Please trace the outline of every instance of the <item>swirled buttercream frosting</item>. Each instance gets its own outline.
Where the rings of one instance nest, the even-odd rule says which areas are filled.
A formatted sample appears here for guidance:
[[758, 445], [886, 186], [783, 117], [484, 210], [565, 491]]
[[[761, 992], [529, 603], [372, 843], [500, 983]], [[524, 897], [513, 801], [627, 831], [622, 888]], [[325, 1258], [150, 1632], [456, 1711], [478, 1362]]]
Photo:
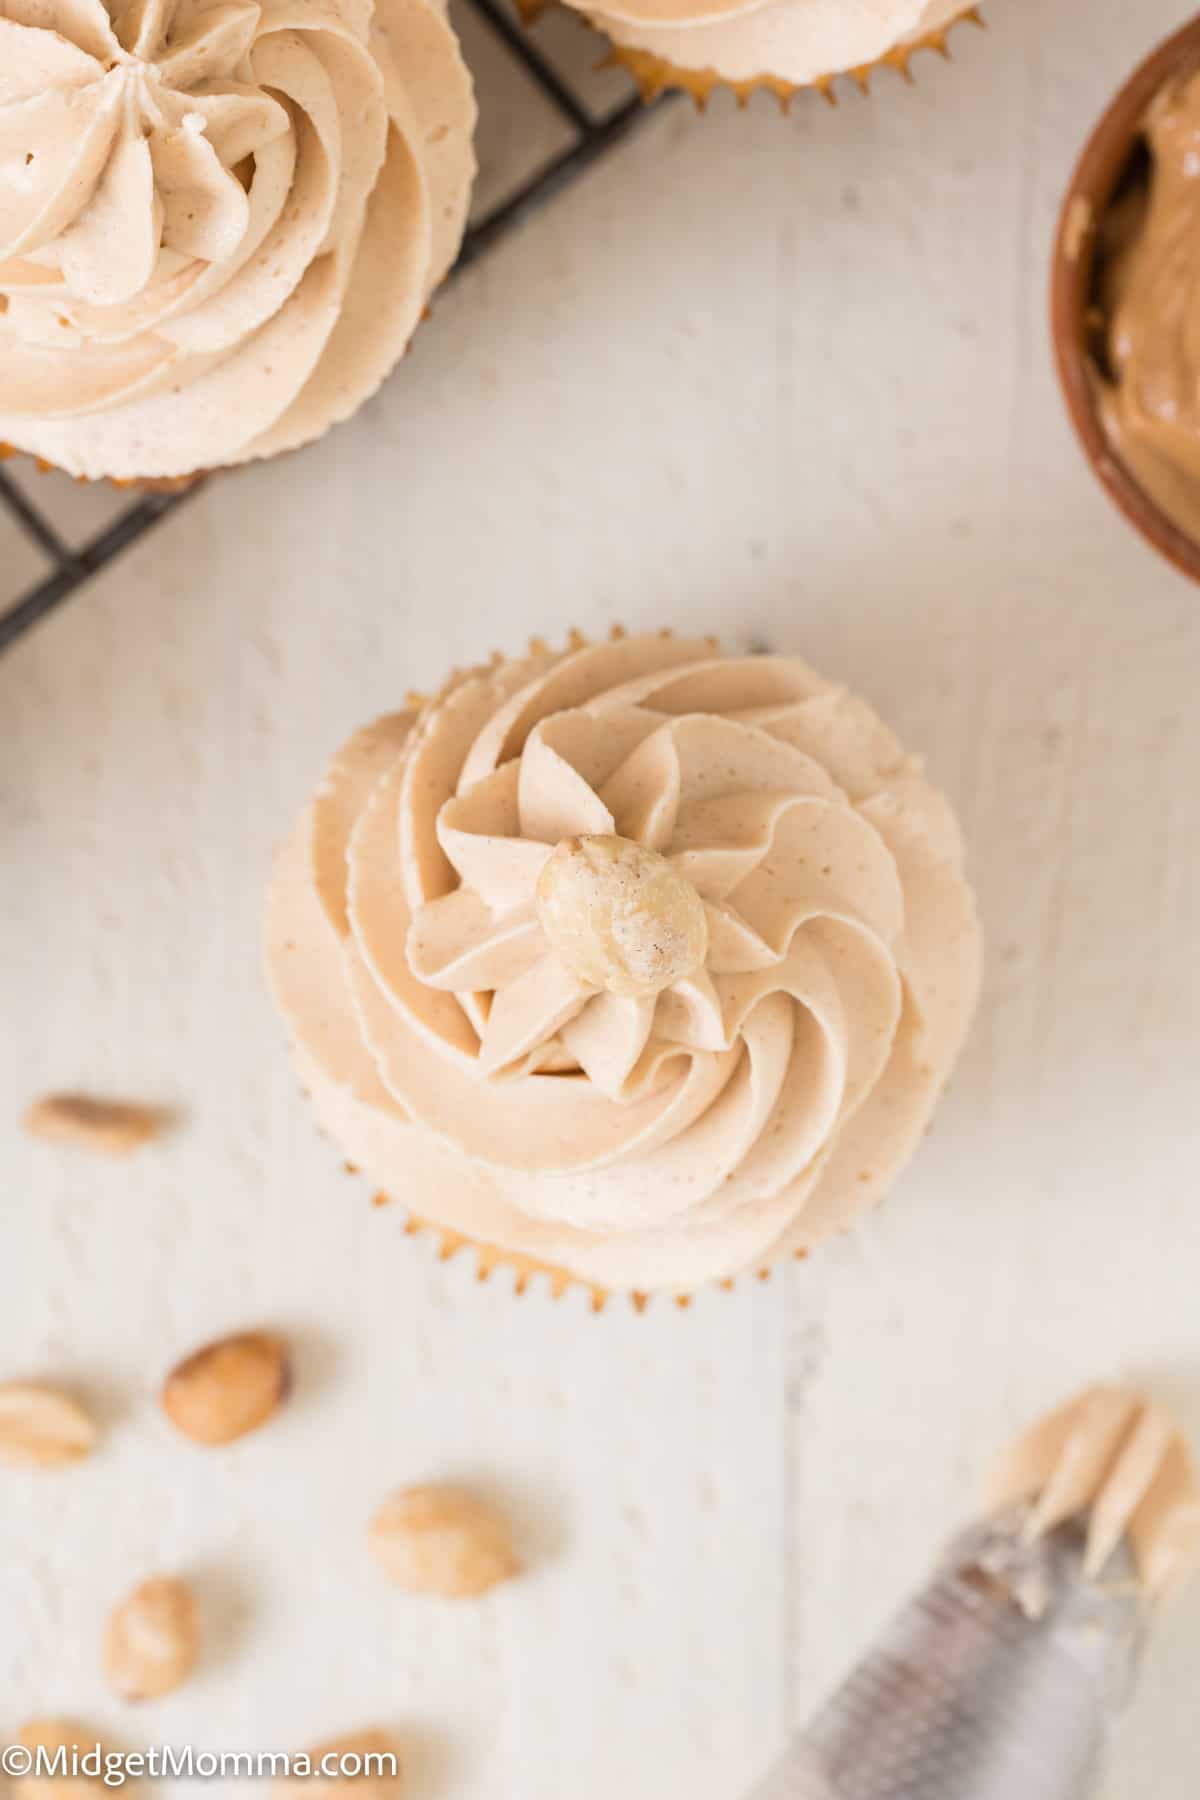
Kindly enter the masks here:
[[602, 7], [570, 0], [619, 46], [647, 54], [678, 71], [712, 75], [732, 84], [769, 79], [795, 88], [821, 82], [828, 76], [869, 67], [897, 50], [912, 49], [973, 8], [973, 0], [606, 0]]
[[867, 705], [789, 656], [722, 656], [710, 642], [661, 634], [543, 651], [455, 676], [436, 698], [370, 725], [341, 750], [280, 859], [267, 914], [269, 975], [320, 1123], [351, 1161], [422, 1220], [607, 1288], [680, 1291], [805, 1251], [875, 1203], [918, 1143], [959, 1049], [975, 1002], [981, 949], [958, 829], [947, 803]]
[[434, 0], [0, 0], [0, 439], [85, 478], [167, 478], [271, 455], [313, 440], [369, 398], [398, 359], [460, 243], [473, 174], [474, 97], [453, 33]]

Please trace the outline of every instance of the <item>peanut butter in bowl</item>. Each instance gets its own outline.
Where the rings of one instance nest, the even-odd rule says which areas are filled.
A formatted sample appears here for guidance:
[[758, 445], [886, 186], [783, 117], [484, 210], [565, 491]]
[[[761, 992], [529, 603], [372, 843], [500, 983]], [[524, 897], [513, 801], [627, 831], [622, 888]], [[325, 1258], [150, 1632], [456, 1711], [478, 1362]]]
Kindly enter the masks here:
[[1147, 494], [1185, 535], [1200, 542], [1200, 54], [1154, 98], [1119, 190], [1101, 228], [1096, 270], [1097, 339], [1095, 348], [1098, 411], [1113, 451]]
[[1114, 97], [1086, 145], [1064, 201], [1053, 263], [1052, 320], [1058, 369], [1072, 422], [1095, 473], [1118, 507], [1148, 542], [1193, 579], [1200, 581], [1200, 21], [1198, 16], [1152, 53]]

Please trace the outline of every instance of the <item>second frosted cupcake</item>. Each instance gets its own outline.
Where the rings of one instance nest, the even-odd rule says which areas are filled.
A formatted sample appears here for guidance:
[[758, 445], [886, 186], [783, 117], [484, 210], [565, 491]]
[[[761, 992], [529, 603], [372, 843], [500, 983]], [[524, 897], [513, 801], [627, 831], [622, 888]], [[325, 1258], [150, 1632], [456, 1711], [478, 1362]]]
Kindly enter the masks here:
[[119, 7], [114, 0], [7, 0], [0, 15], [0, 441], [80, 477], [159, 481], [271, 456], [313, 441], [370, 397], [397, 361], [460, 245], [474, 171], [472, 86], [439, 0], [307, 0], [300, 6], [160, 0]]
[[634, 75], [648, 98], [667, 88], [684, 88], [702, 103], [715, 90], [725, 86], [742, 96], [763, 86], [784, 99], [805, 88], [817, 88], [831, 98], [835, 78], [847, 74], [865, 86], [872, 69], [885, 64], [906, 72], [913, 55], [925, 48], [945, 53], [949, 29], [962, 18], [980, 19], [975, 5], [963, 0], [603, 0], [599, 6], [584, 0], [568, 0], [612, 40], [615, 55]]
[[710, 642], [660, 635], [533, 653], [454, 677], [434, 700], [377, 722], [343, 748], [283, 856], [271, 894], [266, 945], [273, 983], [317, 1117], [349, 1159], [418, 1218], [501, 1256], [554, 1268], [596, 1288], [681, 1292], [795, 1255], [848, 1225], [880, 1197], [918, 1143], [960, 1046], [975, 1002], [980, 942], [956, 824], [946, 803], [868, 706], [790, 657], [721, 657]]

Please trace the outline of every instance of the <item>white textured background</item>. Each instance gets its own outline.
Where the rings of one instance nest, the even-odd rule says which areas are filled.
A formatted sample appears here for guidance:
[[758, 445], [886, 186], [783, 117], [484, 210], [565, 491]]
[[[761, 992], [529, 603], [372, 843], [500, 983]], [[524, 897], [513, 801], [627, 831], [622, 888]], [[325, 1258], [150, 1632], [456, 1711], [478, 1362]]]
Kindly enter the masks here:
[[[102, 1454], [66, 1476], [0, 1480], [0, 1738], [33, 1711], [69, 1711], [121, 1741], [282, 1748], [376, 1720], [411, 1737], [414, 1800], [736, 1800], [965, 1514], [983, 1461], [1025, 1416], [1094, 1375], [1152, 1375], [1200, 1422], [1197, 1026], [1200, 1021], [1200, 595], [1143, 551], [1090, 484], [1059, 411], [1043, 328], [1048, 240], [1071, 155], [1116, 80], [1186, 9], [1173, 0], [994, 0], [990, 34], [959, 33], [954, 67], [923, 60], [915, 92], [885, 78], [871, 103], [668, 113], [444, 297], [401, 373], [355, 423], [306, 456], [218, 482], [0, 664], [0, 935], [4, 985], [0, 1375], [57, 1378], [92, 1398], [108, 1425]], [[929, 760], [964, 812], [991, 950], [983, 1010], [961, 1073], [915, 1168], [864, 1238], [770, 1283], [637, 1317], [513, 1295], [407, 1241], [310, 1130], [258, 972], [257, 927], [268, 853], [341, 737], [459, 659], [616, 618], [633, 627], [674, 623], [795, 650], [862, 689]], [[382, 1588], [364, 1554], [363, 1521], [392, 1483], [458, 1473], [476, 1478], [515, 1507], [533, 1573], [475, 1609], [439, 1610]], [[152, 1396], [175, 1356], [222, 1330], [263, 1321], [296, 1334], [300, 1392], [276, 1426], [228, 1452], [202, 1454], [170, 1436]], [[194, 1573], [214, 1627], [202, 1676], [167, 1703], [125, 1714], [102, 1691], [96, 1645], [106, 1609], [140, 1576], [160, 1567]], [[1119, 1750], [1112, 1800], [1196, 1800], [1200, 1599], [1169, 1618]], [[129, 1165], [113, 1167], [24, 1143], [13, 1120], [27, 1097], [69, 1083], [178, 1105], [180, 1130]], [[0, 560], [25, 555], [0, 521]], [[495, 153], [524, 127], [510, 108]]]

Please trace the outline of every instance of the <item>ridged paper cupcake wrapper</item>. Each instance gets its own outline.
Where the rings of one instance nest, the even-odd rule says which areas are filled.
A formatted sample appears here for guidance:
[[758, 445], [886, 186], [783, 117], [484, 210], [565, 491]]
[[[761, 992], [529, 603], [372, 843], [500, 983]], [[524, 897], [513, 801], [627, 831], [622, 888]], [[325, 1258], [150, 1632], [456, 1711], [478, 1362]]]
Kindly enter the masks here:
[[[439, 1262], [450, 1262], [462, 1253], [474, 1254], [476, 1278], [480, 1283], [488, 1282], [495, 1273], [512, 1272], [514, 1296], [523, 1296], [533, 1284], [544, 1280], [550, 1299], [559, 1300], [572, 1289], [582, 1290], [587, 1296], [592, 1313], [603, 1313], [611, 1302], [628, 1301], [635, 1313], [642, 1314], [655, 1299], [685, 1311], [703, 1287], [690, 1291], [663, 1290], [647, 1291], [609, 1289], [552, 1264], [475, 1240], [463, 1234], [427, 1220], [409, 1210], [402, 1225], [406, 1236], [432, 1238]], [[728, 1292], [749, 1281], [768, 1282], [776, 1265], [767, 1265], [705, 1286]], [[371, 1202], [378, 1209], [392, 1204], [391, 1196], [378, 1191]], [[788, 1260], [806, 1261], [807, 1252], [795, 1252]]]
[[80, 485], [94, 486], [106, 485], [123, 492], [150, 494], [172, 494], [182, 492], [203, 480], [211, 471], [200, 471], [184, 476], [131, 478], [99, 477], [93, 478], [71, 474], [52, 462], [6, 443], [0, 442], [0, 463], [19, 457], [33, 464], [39, 474], [59, 473]]
[[[848, 80], [864, 94], [870, 94], [872, 78], [883, 69], [898, 73], [911, 85], [915, 80], [912, 63], [921, 52], [932, 51], [945, 60], [952, 60], [949, 38], [957, 25], [987, 26], [979, 6], [972, 4], [942, 27], [895, 47], [873, 62], [821, 76], [807, 83], [793, 83], [769, 73], [734, 81], [711, 69], [693, 70], [682, 68], [652, 53], [609, 40], [610, 48], [600, 67], [621, 67], [631, 76], [647, 104], [669, 91], [681, 91], [690, 95], [698, 110], [703, 112], [714, 93], [731, 91], [740, 106], [746, 106], [757, 91], [772, 93], [786, 113], [796, 95], [816, 91], [833, 107], [839, 102], [838, 83]], [[525, 24], [532, 24], [550, 5], [552, 0], [516, 0]]]

